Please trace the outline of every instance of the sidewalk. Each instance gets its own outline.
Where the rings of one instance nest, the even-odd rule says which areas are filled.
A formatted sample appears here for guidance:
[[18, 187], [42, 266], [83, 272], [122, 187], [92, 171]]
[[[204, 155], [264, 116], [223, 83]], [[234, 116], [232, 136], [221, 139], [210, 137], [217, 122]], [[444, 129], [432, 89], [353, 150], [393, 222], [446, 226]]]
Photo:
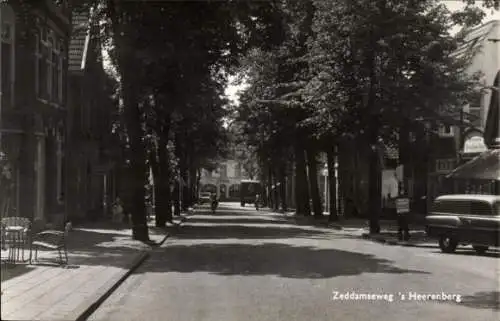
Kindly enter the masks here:
[[417, 219], [411, 218], [411, 223], [409, 224], [410, 232], [410, 241], [398, 241], [398, 226], [396, 220], [388, 220], [382, 219], [379, 221], [381, 230], [379, 234], [369, 234], [369, 219], [360, 219], [354, 218], [344, 219], [340, 216], [339, 221], [333, 222], [328, 222], [328, 213], [324, 213], [323, 217], [317, 218], [313, 216], [296, 216], [294, 212], [287, 212], [280, 215], [286, 220], [292, 221], [298, 225], [309, 225], [335, 229], [341, 231], [350, 235], [357, 236], [363, 239], [370, 240], [391, 245], [418, 246], [429, 246], [433, 247], [437, 246], [436, 241], [428, 239], [425, 232], [425, 225], [421, 217]]
[[[2, 263], [1, 294], [1, 320], [83, 320], [136, 268], [146, 259], [153, 248], [164, 242], [172, 228], [163, 229], [150, 226], [149, 232], [150, 239], [158, 245], [149, 245], [131, 239], [131, 230], [107, 223], [91, 223], [76, 227], [68, 235], [68, 254], [69, 262], [67, 266], [60, 266], [53, 263], [57, 256], [57, 252], [39, 251], [38, 257], [39, 261], [32, 265], [24, 264], [9, 265]], [[29, 257], [29, 251], [25, 251], [25, 256]]]

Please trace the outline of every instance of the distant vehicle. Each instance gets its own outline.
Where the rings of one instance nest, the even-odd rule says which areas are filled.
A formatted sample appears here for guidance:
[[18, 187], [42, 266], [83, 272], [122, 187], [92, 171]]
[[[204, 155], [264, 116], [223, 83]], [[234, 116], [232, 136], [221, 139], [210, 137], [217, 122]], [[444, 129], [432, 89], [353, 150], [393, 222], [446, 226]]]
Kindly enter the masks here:
[[211, 193], [209, 192], [201, 192], [199, 195], [199, 199], [198, 201], [200, 204], [209, 203], [211, 202]]
[[456, 249], [458, 245], [466, 245], [471, 244], [477, 253], [481, 254], [487, 251], [490, 246], [495, 247], [500, 246], [500, 195], [478, 195], [468, 194], [460, 195], [456, 195], [444, 195], [437, 198], [434, 202], [431, 212], [426, 218], [426, 232], [429, 237], [437, 238], [442, 252], [447, 253], [453, 253]]
[[262, 188], [260, 181], [252, 180], [242, 180], [240, 183], [240, 203], [243, 208], [247, 202], [252, 204], [256, 202], [255, 201], [256, 194], [261, 194]]

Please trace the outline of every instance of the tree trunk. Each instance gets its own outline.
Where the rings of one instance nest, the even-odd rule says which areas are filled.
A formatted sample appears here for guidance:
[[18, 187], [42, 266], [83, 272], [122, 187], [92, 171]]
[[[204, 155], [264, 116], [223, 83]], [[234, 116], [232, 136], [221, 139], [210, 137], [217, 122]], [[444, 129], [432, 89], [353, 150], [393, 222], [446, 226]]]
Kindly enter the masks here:
[[196, 187], [195, 194], [197, 199], [198, 199], [200, 192], [199, 187], [200, 189], [201, 175], [201, 170], [202, 169], [198, 168], [196, 170]]
[[400, 191], [407, 195], [408, 189], [408, 179], [410, 171], [410, 162], [409, 151], [410, 153], [409, 146], [409, 125], [406, 126], [402, 125], [399, 131], [399, 164], [404, 166], [403, 169], [403, 177], [402, 184], [400, 184]]
[[318, 173], [317, 166], [316, 151], [312, 148], [308, 148], [306, 153], [307, 155], [309, 172], [308, 175], [310, 187], [314, 216], [317, 218], [321, 218], [323, 215], [321, 200], [318, 184]]
[[179, 216], [181, 211], [180, 192], [180, 185], [179, 180], [176, 180], [174, 184], [173, 198], [174, 202], [174, 214], [175, 216]]
[[196, 168], [193, 168], [192, 164], [189, 172], [189, 176], [190, 184], [189, 188], [190, 196], [190, 206], [192, 207], [195, 203], [197, 198], [196, 195], [196, 181], [197, 183], [196, 176]]
[[272, 166], [269, 161], [267, 165], [268, 167], [268, 171], [267, 169], [268, 174], [267, 181], [268, 188], [267, 192], [268, 204], [269, 208], [272, 209], [274, 208], [274, 201], [273, 196], [274, 198], [273, 191], [273, 187], [272, 189], [273, 183]]
[[157, 157], [158, 152], [155, 148], [150, 151], [149, 156], [151, 169], [152, 169], [154, 185], [155, 219], [155, 225], [158, 227], [165, 225], [165, 214], [164, 201], [161, 195], [161, 191], [160, 186], [162, 179], [160, 173], [160, 166]]
[[305, 155], [304, 154], [304, 150], [301, 145], [297, 142], [295, 145], [295, 158], [296, 162], [295, 167], [296, 182], [295, 187], [296, 209], [296, 214], [298, 215], [303, 214], [301, 215], [307, 216], [311, 215], [311, 212], [309, 200], [308, 179], [307, 175]]
[[286, 188], [287, 190], [286, 181], [286, 167], [283, 163], [279, 170], [280, 194], [281, 204], [281, 208], [284, 213], [288, 210], [287, 205], [287, 197]]
[[278, 178], [276, 174], [276, 170], [273, 166], [272, 173], [272, 180], [274, 188], [273, 191], [273, 208], [275, 212], [278, 212], [279, 211], [280, 201], [279, 188], [280, 190], [279, 182]]
[[370, 141], [369, 173], [369, 205], [368, 210], [370, 211], [369, 215], [370, 219], [370, 233], [375, 234], [380, 233], [380, 226], [379, 221], [381, 209], [382, 200], [381, 199], [381, 168], [379, 152], [379, 148], [377, 138], [377, 131], [373, 130], [372, 138]]
[[[132, 230], [134, 239], [144, 241], [149, 241], [145, 203], [145, 195], [146, 173], [145, 158], [146, 160], [145, 148], [142, 139], [144, 133], [141, 127], [141, 119], [142, 119], [137, 100], [134, 94], [135, 87], [129, 85], [124, 88], [123, 95], [124, 99], [126, 123], [129, 136], [131, 150], [130, 155], [129, 182], [131, 190], [130, 209], [132, 221]], [[123, 77], [125, 82], [126, 77]]]
[[181, 205], [181, 209], [182, 211], [186, 211], [189, 207], [190, 202], [189, 183], [188, 175], [189, 175], [187, 168], [183, 168], [181, 172], [182, 182], [182, 190]]
[[377, 109], [376, 98], [377, 89], [376, 88], [378, 81], [376, 71], [376, 58], [375, 45], [376, 37], [375, 32], [372, 28], [370, 31], [370, 44], [371, 52], [369, 52], [367, 62], [369, 74], [369, 88], [367, 106], [367, 114], [369, 117], [369, 123], [368, 138], [370, 155], [369, 160], [369, 205], [368, 209], [370, 212], [370, 233], [376, 234], [380, 233], [380, 226], [379, 221], [382, 201], [381, 190], [381, 167], [379, 153], [379, 131], [380, 127], [379, 120], [379, 110]]
[[161, 215], [162, 220], [160, 221], [160, 225], [156, 224], [159, 226], [164, 226], [167, 221], [172, 221], [172, 213], [170, 185], [171, 177], [170, 158], [167, 149], [168, 142], [166, 138], [168, 135], [168, 129], [165, 129], [165, 131], [160, 138], [159, 163], [160, 161], [160, 178], [158, 194], [158, 198], [162, 199], [162, 209], [165, 213]]
[[336, 187], [337, 179], [335, 171], [335, 164], [336, 148], [335, 146], [332, 148], [327, 148], [327, 162], [328, 170], [329, 202], [329, 221], [338, 221], [338, 211], [336, 201]]

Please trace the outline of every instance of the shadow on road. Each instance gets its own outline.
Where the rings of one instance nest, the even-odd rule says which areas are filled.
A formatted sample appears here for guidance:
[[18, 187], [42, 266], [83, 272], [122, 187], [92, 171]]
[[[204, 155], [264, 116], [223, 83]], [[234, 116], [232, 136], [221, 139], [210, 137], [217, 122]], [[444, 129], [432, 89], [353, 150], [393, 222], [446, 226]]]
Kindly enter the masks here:
[[241, 239], [271, 239], [294, 238], [304, 238], [325, 234], [328, 232], [315, 229], [308, 229], [285, 226], [278, 227], [272, 226], [255, 226], [233, 225], [212, 224], [208, 225], [190, 225], [186, 224], [176, 236], [178, 239], [226, 239], [230, 238]]
[[468, 307], [483, 309], [487, 309], [500, 310], [500, 291], [492, 291], [490, 292], [479, 292], [474, 294], [470, 296], [466, 296], [462, 297], [462, 301], [459, 305], [464, 305]]
[[183, 273], [208, 272], [220, 275], [274, 275], [287, 278], [304, 278], [315, 279], [342, 276], [358, 275], [364, 273], [388, 273], [403, 274], [407, 273], [430, 274], [424, 271], [402, 269], [392, 265], [391, 261], [377, 258], [371, 255], [332, 249], [320, 249], [312, 247], [294, 246], [276, 243], [266, 243], [257, 245], [245, 244], [221, 244], [175, 245], [167, 247], [163, 253], [159, 253], [149, 259], [147, 264], [140, 268], [136, 273], [155, 272], [178, 272]]
[[241, 217], [226, 215], [219, 215], [221, 216], [209, 217], [194, 217], [189, 219], [189, 223], [200, 223], [207, 224], [205, 223], [216, 224], [273, 224], [287, 224], [287, 221], [281, 221], [273, 219], [264, 219], [260, 217], [253, 218], [245, 217]]

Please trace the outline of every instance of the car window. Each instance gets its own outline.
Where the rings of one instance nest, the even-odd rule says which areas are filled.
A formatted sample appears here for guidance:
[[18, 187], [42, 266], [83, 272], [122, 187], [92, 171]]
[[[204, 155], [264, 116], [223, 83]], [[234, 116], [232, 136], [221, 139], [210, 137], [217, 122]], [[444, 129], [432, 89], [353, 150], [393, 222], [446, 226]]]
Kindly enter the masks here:
[[465, 215], [471, 213], [471, 205], [470, 201], [464, 200], [442, 200], [440, 201], [436, 201], [433, 206], [432, 211], [437, 213], [460, 214]]
[[477, 200], [444, 200], [440, 201], [436, 201], [433, 205], [432, 211], [436, 213], [458, 214], [461, 215], [483, 215], [485, 216], [500, 215], [500, 203], [496, 203], [493, 211], [491, 206], [488, 202]]
[[494, 214], [492, 215], [500, 216], [500, 203], [498, 200], [496, 203], [495, 201], [494, 208]]

